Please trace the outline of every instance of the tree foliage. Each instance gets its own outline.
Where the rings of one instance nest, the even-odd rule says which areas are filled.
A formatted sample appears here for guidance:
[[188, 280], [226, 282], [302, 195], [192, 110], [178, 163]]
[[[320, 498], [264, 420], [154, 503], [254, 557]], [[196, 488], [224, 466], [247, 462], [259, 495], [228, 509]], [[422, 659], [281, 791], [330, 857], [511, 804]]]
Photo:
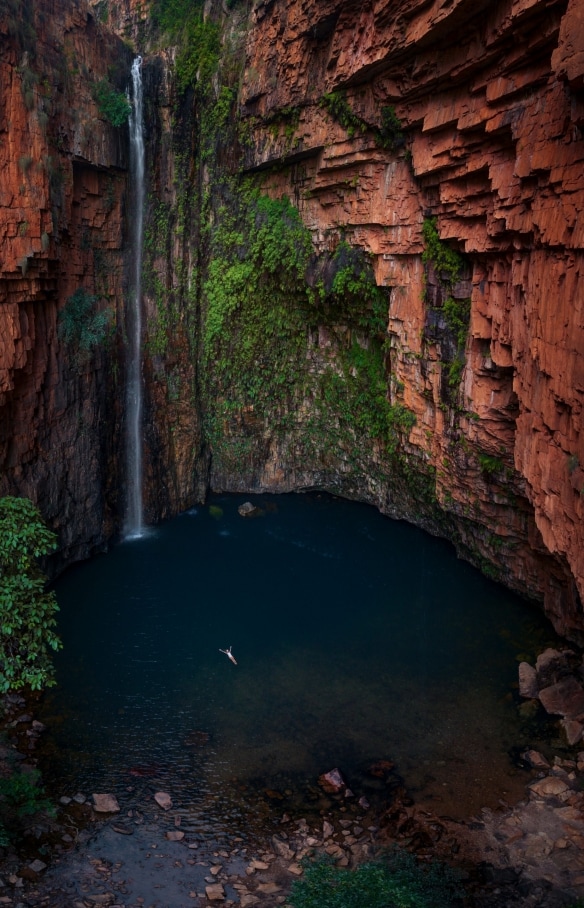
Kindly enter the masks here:
[[129, 118], [131, 111], [131, 106], [125, 94], [115, 89], [106, 79], [102, 79], [94, 86], [94, 94], [95, 100], [102, 115], [109, 123], [115, 127], [119, 127], [125, 125]]
[[27, 686], [37, 690], [54, 683], [50, 651], [60, 648], [60, 641], [55, 632], [57, 605], [55, 594], [45, 590], [46, 578], [36, 561], [56, 548], [56, 536], [45, 524], [36, 506], [29, 499], [10, 497], [0, 498], [0, 694]]

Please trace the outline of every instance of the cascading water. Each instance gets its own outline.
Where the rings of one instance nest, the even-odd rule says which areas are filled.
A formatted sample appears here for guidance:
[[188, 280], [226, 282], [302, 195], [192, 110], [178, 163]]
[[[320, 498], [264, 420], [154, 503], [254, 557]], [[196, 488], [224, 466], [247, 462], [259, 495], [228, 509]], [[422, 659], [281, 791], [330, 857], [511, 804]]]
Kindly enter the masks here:
[[143, 221], [144, 213], [144, 161], [142, 59], [139, 55], [133, 61], [131, 72], [132, 84], [132, 106], [129, 120], [130, 138], [130, 165], [133, 208], [132, 236], [133, 276], [130, 308], [127, 319], [127, 377], [126, 410], [127, 433], [126, 464], [127, 508], [124, 534], [126, 539], [138, 538], [143, 535], [142, 458], [142, 315], [141, 306]]

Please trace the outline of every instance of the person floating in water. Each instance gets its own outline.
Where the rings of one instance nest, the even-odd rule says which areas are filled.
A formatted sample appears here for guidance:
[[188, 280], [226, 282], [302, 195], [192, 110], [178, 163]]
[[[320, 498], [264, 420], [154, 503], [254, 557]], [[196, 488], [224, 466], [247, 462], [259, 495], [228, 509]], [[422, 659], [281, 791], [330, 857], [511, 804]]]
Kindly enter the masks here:
[[231, 651], [232, 650], [232, 646], [230, 646], [227, 650], [221, 649], [219, 649], [220, 652], [225, 654], [230, 660], [234, 665], [237, 665], [237, 662]]

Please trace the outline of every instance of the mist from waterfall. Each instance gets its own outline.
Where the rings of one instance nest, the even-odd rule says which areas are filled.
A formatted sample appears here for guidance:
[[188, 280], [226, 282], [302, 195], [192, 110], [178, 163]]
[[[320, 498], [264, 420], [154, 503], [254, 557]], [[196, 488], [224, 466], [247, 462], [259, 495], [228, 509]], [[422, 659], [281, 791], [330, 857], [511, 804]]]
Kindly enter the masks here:
[[137, 56], [133, 62], [131, 72], [132, 87], [131, 110], [129, 119], [130, 141], [130, 178], [132, 208], [131, 241], [133, 260], [131, 299], [126, 318], [127, 338], [126, 440], [126, 482], [127, 508], [124, 532], [125, 539], [139, 538], [144, 534], [142, 484], [143, 477], [142, 436], [142, 262], [144, 203], [145, 190], [144, 185], [143, 91], [141, 65], [142, 57]]

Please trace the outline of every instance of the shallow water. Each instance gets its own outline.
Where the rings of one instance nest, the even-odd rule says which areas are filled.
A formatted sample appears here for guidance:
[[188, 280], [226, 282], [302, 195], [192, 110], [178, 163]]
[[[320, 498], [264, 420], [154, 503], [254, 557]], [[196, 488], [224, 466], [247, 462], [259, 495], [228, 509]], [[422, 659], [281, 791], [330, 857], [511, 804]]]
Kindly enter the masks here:
[[[57, 656], [58, 686], [47, 695], [41, 717], [49, 726], [40, 763], [50, 791], [60, 794], [170, 791], [186, 831], [246, 836], [265, 822], [273, 811], [303, 812], [321, 807], [317, 778], [337, 765], [357, 795], [383, 799], [383, 783], [366, 773], [373, 761], [392, 760], [415, 800], [441, 813], [466, 817], [480, 808], [521, 797], [527, 776], [515, 766], [509, 752], [525, 745], [545, 747], [542, 730], [521, 723], [516, 692], [518, 654], [532, 658], [554, 635], [536, 610], [457, 559], [452, 547], [407, 524], [388, 520], [371, 507], [322, 495], [216, 496], [208, 503], [154, 529], [138, 540], [118, 544], [107, 554], [70, 569], [56, 584], [64, 649]], [[263, 517], [242, 519], [236, 508], [247, 499], [264, 508]], [[218, 651], [231, 646], [238, 666]]]

